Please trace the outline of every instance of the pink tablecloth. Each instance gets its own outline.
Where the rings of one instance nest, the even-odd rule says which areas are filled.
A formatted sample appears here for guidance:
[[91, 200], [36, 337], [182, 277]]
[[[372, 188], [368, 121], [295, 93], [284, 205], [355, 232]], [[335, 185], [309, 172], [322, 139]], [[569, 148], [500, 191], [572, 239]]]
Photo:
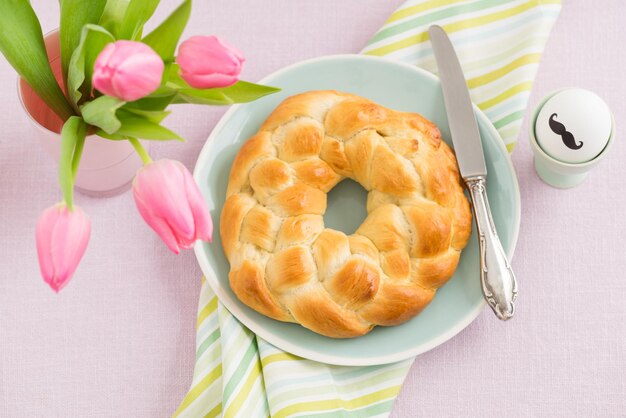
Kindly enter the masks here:
[[[567, 191], [554, 190], [540, 182], [534, 173], [525, 129], [513, 158], [521, 187], [523, 214], [520, 237], [513, 264], [521, 283], [517, 317], [504, 325], [486, 311], [462, 333], [444, 345], [417, 358], [396, 404], [393, 417], [478, 416], [518, 417], [537, 416], [618, 416], [626, 414], [626, 249], [626, 146], [624, 129], [626, 84], [624, 80], [626, 27], [622, 24], [626, 5], [618, 0], [604, 1], [601, 6], [582, 0], [567, 0], [547, 46], [531, 101], [531, 106], [551, 90], [566, 86], [587, 87], [603, 96], [614, 111], [618, 127], [617, 140], [610, 154], [581, 187]], [[84, 259], [71, 284], [57, 297], [39, 278], [34, 242], [34, 225], [37, 213], [60, 198], [54, 165], [30, 136], [15, 93], [15, 74], [0, 57], [0, 190], [0, 417], [154, 417], [171, 415], [189, 386], [193, 369], [195, 313], [201, 273], [191, 252], [175, 257], [140, 220], [129, 193], [110, 199], [76, 198], [93, 219], [93, 236]], [[242, 2], [216, 0], [197, 2], [186, 34], [216, 33], [243, 49], [247, 58], [245, 78], [253, 81], [283, 66], [305, 58], [334, 53], [357, 52], [401, 1], [345, 0]], [[189, 140], [187, 144], [171, 143], [154, 145], [153, 155], [180, 159], [191, 168], [205, 139], [224, 109], [179, 108], [167, 122]], [[57, 2], [33, 1], [45, 31], [55, 28], [58, 17]], [[178, 2], [165, 0], [156, 15], [163, 17]]]

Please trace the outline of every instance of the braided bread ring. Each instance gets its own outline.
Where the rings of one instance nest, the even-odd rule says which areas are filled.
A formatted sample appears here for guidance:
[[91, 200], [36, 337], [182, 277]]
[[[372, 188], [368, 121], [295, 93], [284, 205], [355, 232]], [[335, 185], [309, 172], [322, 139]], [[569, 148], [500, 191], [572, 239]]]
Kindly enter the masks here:
[[[432, 299], [437, 291], [453, 274], [471, 232], [471, 212], [461, 185], [455, 157], [435, 125], [417, 114], [392, 111], [358, 96], [332, 91], [313, 91], [289, 97], [275, 109], [256, 134], [243, 145], [233, 163], [220, 223], [223, 248], [231, 266], [229, 277], [230, 287], [241, 301], [262, 314], [281, 321], [296, 322], [317, 333], [334, 338], [347, 338], [366, 334], [376, 325], [390, 326], [403, 323], [418, 314]], [[327, 192], [346, 177], [354, 179], [369, 191], [367, 202], [368, 217], [352, 236], [324, 227]]]

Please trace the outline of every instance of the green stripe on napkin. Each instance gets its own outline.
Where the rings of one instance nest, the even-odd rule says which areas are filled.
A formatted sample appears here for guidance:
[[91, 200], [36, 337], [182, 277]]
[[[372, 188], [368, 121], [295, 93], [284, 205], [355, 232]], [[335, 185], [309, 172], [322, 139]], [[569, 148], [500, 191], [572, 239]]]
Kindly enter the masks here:
[[427, 28], [434, 23], [441, 25], [449, 35], [456, 49], [467, 79], [472, 99], [486, 114], [496, 126], [508, 150], [512, 151], [516, 143], [540, 57], [552, 26], [560, 11], [560, 0], [507, 1], [499, 0], [478, 0], [474, 1], [409, 1], [394, 13], [377, 33], [362, 52], [366, 54], [384, 56], [413, 64], [437, 74], [436, 65], [428, 38]]
[[[387, 417], [413, 359], [382, 366], [356, 367], [334, 366], [306, 360], [280, 350], [255, 335], [236, 320], [219, 302], [207, 282], [203, 278], [198, 312], [196, 350], [196, 364], [191, 388], [176, 412], [176, 417], [269, 417], [280, 418], [307, 417], [342, 418]], [[560, 2], [552, 0], [510, 1], [505, 0], [439, 1], [409, 0], [398, 9], [375, 35], [364, 50], [365, 54], [380, 55], [410, 63], [436, 73], [436, 66], [427, 35], [428, 26], [434, 23], [442, 25], [450, 35], [466, 75], [472, 98], [495, 125], [510, 152], [515, 145], [540, 57], [552, 26], [560, 10]]]
[[207, 283], [203, 278], [198, 316], [197, 353], [196, 367], [191, 388], [175, 415], [185, 417], [221, 416], [228, 417], [268, 417], [288, 417], [316, 415], [322, 417], [356, 417], [385, 416], [390, 410], [412, 360], [384, 366], [358, 367], [333, 366], [310, 361], [279, 350], [255, 335], [242, 325], [219, 302]]

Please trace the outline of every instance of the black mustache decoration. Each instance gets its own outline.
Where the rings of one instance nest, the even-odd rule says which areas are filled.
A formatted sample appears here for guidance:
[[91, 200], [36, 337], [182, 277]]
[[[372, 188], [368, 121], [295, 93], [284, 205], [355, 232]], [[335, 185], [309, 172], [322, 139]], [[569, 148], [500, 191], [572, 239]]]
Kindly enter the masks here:
[[551, 129], [555, 134], [560, 135], [563, 142], [568, 148], [575, 150], [580, 149], [583, 145], [582, 140], [578, 145], [573, 135], [573, 134], [567, 131], [565, 126], [552, 118], [559, 116], [554, 112], [549, 119], [549, 125]]

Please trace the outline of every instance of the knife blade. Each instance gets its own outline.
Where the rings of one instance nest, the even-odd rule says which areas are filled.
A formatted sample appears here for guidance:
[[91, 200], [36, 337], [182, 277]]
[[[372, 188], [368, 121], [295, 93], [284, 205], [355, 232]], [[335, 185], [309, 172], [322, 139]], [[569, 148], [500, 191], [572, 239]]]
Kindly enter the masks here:
[[517, 281], [500, 241], [492, 217], [486, 191], [487, 170], [479, 131], [473, 107], [464, 75], [453, 46], [445, 31], [440, 26], [434, 25], [429, 28], [429, 34], [439, 73], [450, 131], [460, 172], [471, 197], [479, 242], [481, 286], [485, 299], [499, 319], [508, 321], [514, 314], [517, 295]]

